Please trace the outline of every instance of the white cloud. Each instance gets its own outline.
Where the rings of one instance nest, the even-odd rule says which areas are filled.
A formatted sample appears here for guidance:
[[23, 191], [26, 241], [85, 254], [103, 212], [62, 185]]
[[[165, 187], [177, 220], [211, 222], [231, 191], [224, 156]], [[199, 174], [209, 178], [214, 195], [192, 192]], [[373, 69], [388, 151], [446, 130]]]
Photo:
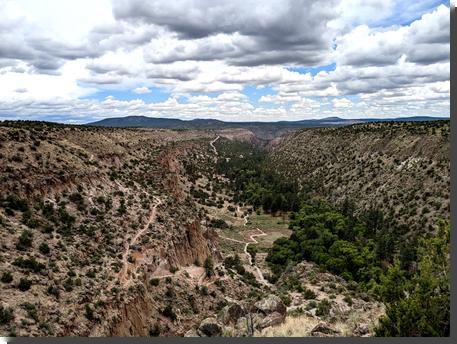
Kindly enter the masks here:
[[146, 94], [151, 92], [151, 91], [148, 87], [142, 86], [144, 87], [139, 87], [134, 89], [134, 93], [139, 94]]
[[335, 108], [348, 108], [353, 106], [353, 102], [350, 100], [346, 98], [336, 98], [332, 100], [334, 109]]
[[[288, 1], [270, 0], [266, 1], [242, 0], [224, 3], [206, 1], [142, 2], [134, 0], [63, 1], [0, 0], [0, 117], [34, 118], [51, 114], [67, 115], [69, 121], [84, 118], [134, 114], [193, 117], [245, 120], [251, 119], [268, 120], [337, 116], [346, 117], [391, 117], [405, 115], [449, 115], [449, 8], [430, 0], [410, 4], [395, 0], [336, 0], [323, 4], [313, 0]], [[149, 104], [143, 100], [121, 101], [111, 98], [101, 101], [83, 99], [99, 91], [134, 92], [140, 97], [150, 91], [150, 87], [158, 88], [171, 95], [168, 100]], [[335, 69], [314, 74], [287, 69], [292, 66], [310, 67], [335, 63]], [[256, 100], [243, 91], [247, 86], [260, 88], [271, 87], [272, 91]], [[184, 95], [186, 102], [178, 101]]]

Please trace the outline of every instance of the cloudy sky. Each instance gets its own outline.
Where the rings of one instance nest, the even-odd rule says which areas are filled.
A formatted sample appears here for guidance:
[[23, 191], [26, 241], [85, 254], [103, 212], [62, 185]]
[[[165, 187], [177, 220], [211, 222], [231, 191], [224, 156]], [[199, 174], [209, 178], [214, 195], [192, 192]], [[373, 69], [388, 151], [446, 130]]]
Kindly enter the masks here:
[[347, 118], [416, 116], [449, 116], [449, 90], [450, 68], [449, 1], [427, 0], [234, 0], [226, 2], [203, 0], [163, 0], [159, 1], [121, 0], [0, 0], [0, 119], [39, 119], [73, 123], [84, 123], [103, 118], [136, 115], [187, 119], [198, 118], [214, 118], [232, 121], [258, 120], [262, 121], [295, 120], [336, 116]]

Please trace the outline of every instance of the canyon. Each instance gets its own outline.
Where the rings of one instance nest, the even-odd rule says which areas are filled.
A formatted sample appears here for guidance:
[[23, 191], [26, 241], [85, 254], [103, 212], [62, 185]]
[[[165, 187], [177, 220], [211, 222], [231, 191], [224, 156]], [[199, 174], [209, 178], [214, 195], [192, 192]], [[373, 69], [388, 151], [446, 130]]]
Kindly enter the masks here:
[[310, 196], [321, 196], [336, 204], [349, 194], [354, 199], [356, 212], [374, 205], [386, 197], [385, 211], [409, 227], [404, 237], [411, 237], [412, 233], [435, 232], [438, 219], [449, 219], [449, 125], [447, 121], [404, 124], [397, 123], [363, 124], [340, 128], [306, 129], [284, 133], [267, 142], [247, 128], [229, 128], [205, 130], [179, 129], [110, 128], [33, 123], [5, 122], [0, 125], [0, 224], [1, 238], [0, 273], [2, 277], [0, 334], [4, 336], [270, 336], [278, 335], [337, 336], [372, 336], [379, 318], [385, 314], [385, 305], [377, 298], [364, 292], [355, 284], [308, 261], [283, 267], [283, 271], [274, 282], [267, 256], [276, 240], [288, 238], [293, 232], [286, 212], [270, 212], [237, 198], [233, 180], [221, 172], [218, 164], [247, 159], [251, 148], [261, 149], [282, 178], [293, 181]]

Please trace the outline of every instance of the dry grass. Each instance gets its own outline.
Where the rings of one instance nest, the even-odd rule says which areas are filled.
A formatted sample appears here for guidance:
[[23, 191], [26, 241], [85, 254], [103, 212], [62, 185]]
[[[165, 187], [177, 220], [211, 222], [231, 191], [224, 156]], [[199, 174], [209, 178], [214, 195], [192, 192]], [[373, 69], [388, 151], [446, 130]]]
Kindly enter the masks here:
[[290, 317], [291, 316], [286, 317], [285, 322], [280, 325], [266, 328], [259, 333], [256, 333], [255, 336], [262, 337], [305, 337], [310, 336], [311, 330], [320, 322], [319, 319], [303, 315], [304, 316]]
[[[265, 329], [259, 333], [256, 333], [255, 336], [262, 337], [309, 337], [313, 328], [323, 320], [305, 315], [301, 315], [299, 316], [287, 316], [284, 323], [277, 326], [270, 327]], [[340, 333], [335, 336], [352, 336], [352, 331], [356, 325], [365, 321], [360, 316], [360, 314], [354, 314], [354, 316], [349, 318], [347, 321], [338, 321], [330, 325]]]

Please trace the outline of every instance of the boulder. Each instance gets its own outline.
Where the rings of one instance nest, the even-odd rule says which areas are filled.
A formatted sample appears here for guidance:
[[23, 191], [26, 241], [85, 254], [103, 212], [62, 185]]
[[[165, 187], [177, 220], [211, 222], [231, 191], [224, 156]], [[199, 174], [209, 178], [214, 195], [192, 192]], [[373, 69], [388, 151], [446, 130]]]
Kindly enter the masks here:
[[358, 324], [353, 331], [353, 335], [361, 337], [361, 336], [365, 336], [369, 335], [370, 332], [368, 324], [362, 323], [363, 324]]
[[222, 328], [214, 317], [210, 317], [205, 319], [201, 322], [197, 332], [200, 336], [206, 336], [210, 337], [221, 336], [222, 332]]
[[331, 317], [335, 316], [340, 317], [345, 317], [349, 315], [352, 309], [351, 308], [351, 307], [344, 303], [338, 303], [334, 302], [333, 304], [332, 302], [332, 307], [330, 311], [330, 315]]
[[328, 323], [323, 322], [319, 322], [311, 331], [311, 335], [313, 336], [322, 337], [329, 337], [334, 336], [341, 333], [341, 332], [331, 327]]
[[224, 325], [226, 325], [231, 323], [236, 324], [239, 318], [244, 317], [247, 313], [245, 309], [240, 305], [235, 303], [231, 305], [224, 307], [222, 314], [222, 321]]
[[282, 301], [278, 296], [271, 294], [265, 298], [255, 303], [255, 307], [262, 312], [267, 315], [276, 312], [281, 314], [285, 314], [286, 312], [286, 307]]
[[255, 313], [247, 313], [246, 315], [239, 318], [238, 318], [237, 322], [235, 326], [235, 332], [237, 337], [250, 337], [254, 335], [254, 330], [255, 328], [259, 328], [259, 325], [263, 320], [265, 316], [261, 314]]
[[277, 312], [273, 312], [264, 318], [257, 326], [258, 329], [261, 330], [268, 327], [280, 324], [285, 320], [285, 315]]

